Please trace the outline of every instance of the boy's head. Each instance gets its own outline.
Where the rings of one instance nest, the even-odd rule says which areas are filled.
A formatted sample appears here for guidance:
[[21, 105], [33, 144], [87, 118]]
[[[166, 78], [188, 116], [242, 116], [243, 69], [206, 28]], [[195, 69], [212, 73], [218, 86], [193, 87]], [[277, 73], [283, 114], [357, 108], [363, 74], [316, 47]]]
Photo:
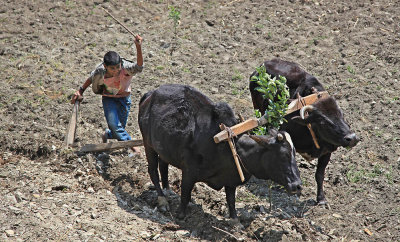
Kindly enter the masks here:
[[104, 56], [104, 57], [103, 61], [105, 66], [112, 66], [117, 65], [121, 63], [121, 59], [118, 53], [117, 53], [113, 51], [108, 51]]
[[103, 64], [109, 76], [117, 76], [121, 68], [121, 59], [118, 53], [117, 53], [113, 51], [110, 51], [106, 53], [103, 60], [104, 63]]

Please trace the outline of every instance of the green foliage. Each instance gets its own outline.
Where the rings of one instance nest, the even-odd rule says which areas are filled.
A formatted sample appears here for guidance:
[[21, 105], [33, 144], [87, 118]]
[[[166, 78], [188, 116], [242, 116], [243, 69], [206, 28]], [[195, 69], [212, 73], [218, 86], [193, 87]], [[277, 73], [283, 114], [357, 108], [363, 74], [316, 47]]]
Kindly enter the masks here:
[[351, 168], [347, 171], [346, 176], [349, 182], [352, 183], [368, 182], [368, 180], [378, 177], [382, 176], [386, 177], [388, 183], [391, 184], [393, 183], [393, 170], [390, 166], [387, 170], [378, 164], [377, 164], [369, 171], [365, 169], [357, 169], [354, 165], [349, 167]]
[[253, 25], [255, 29], [260, 30], [264, 28], [264, 25], [260, 23], [256, 24]]
[[175, 6], [169, 6], [169, 15], [168, 17], [173, 20], [174, 24], [174, 29], [175, 35], [177, 32], [177, 26], [179, 25], [179, 21], [181, 18], [181, 13], [179, 9], [174, 7]]
[[386, 177], [389, 184], [393, 184], [394, 180], [393, 168], [391, 167], [390, 166], [385, 174]]
[[65, 0], [65, 5], [69, 8], [74, 8], [76, 6], [74, 1], [69, 0]]
[[350, 66], [347, 66], [347, 69], [350, 74], [355, 74], [355, 70]]
[[93, 42], [94, 43], [90, 43], [89, 42], [88, 47], [92, 49], [97, 46], [97, 43]]
[[246, 191], [241, 191], [237, 193], [236, 200], [240, 202], [248, 202], [252, 201], [250, 202], [260, 201], [260, 199], [259, 197], [255, 195], [250, 192]]
[[[266, 135], [268, 132], [267, 128], [265, 127], [267, 126], [260, 126], [256, 127], [253, 131], [252, 130], [253, 134], [258, 135]], [[257, 109], [253, 112], [255, 112], [255, 116], [258, 118], [260, 118], [262, 116], [261, 112]]]
[[241, 72], [235, 69], [234, 71], [234, 75], [232, 75], [232, 81], [241, 81], [243, 79], [243, 75], [240, 73]]
[[289, 98], [289, 90], [286, 84], [286, 78], [282, 76], [272, 78], [266, 71], [265, 66], [257, 67], [258, 76], [253, 76], [250, 81], [255, 81], [259, 86], [255, 89], [263, 94], [263, 98], [268, 101], [268, 106], [264, 115], [267, 120], [267, 124], [265, 125], [267, 129], [274, 128], [278, 129], [282, 123], [286, 121], [284, 118], [288, 106], [287, 102]]
[[239, 96], [239, 97], [244, 95], [246, 90], [238, 84], [234, 83], [231, 83], [232, 93], [233, 94]]
[[186, 73], [191, 73], [190, 69], [186, 67], [182, 67], [182, 71]]

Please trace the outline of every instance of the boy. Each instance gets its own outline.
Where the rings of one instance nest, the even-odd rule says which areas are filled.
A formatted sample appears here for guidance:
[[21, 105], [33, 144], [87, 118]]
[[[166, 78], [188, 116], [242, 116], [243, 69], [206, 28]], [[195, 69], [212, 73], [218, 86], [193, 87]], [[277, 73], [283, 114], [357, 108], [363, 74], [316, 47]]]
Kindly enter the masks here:
[[[117, 52], [110, 51], [105, 54], [103, 61], [90, 75], [83, 85], [77, 90], [72, 98], [71, 103], [75, 103], [78, 100], [83, 100], [83, 93], [92, 83], [94, 92], [102, 95], [102, 100], [104, 112], [108, 126], [108, 127], [102, 137], [104, 143], [106, 143], [108, 139], [116, 139], [120, 141], [131, 140], [131, 137], [125, 129], [131, 105], [131, 88], [130, 86], [133, 75], [138, 72], [141, 72], [143, 68], [143, 59], [141, 46], [142, 42], [142, 38], [140, 35], [136, 35], [134, 41], [137, 52], [137, 64], [121, 58]], [[132, 147], [133, 152], [139, 152], [138, 147]]]

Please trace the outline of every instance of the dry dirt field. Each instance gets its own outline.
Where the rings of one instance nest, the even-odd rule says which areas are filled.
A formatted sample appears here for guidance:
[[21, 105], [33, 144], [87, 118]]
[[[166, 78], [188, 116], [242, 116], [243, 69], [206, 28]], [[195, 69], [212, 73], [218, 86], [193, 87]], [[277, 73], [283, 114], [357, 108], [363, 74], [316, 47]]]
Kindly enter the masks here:
[[[0, 96], [0, 241], [134, 241], [138, 240], [183, 241], [400, 241], [400, 16], [400, 2], [396, 0], [345, 1], [307, 0], [262, 1], [258, 0], [137, 0], [53, 1], [3, 0], [0, 5], [0, 69], [2, 74]], [[272, 211], [270, 205], [267, 182], [254, 179], [237, 189], [236, 203], [242, 227], [232, 225], [228, 219], [224, 191], [214, 191], [201, 182], [195, 185], [188, 215], [184, 220], [176, 220], [175, 215], [180, 199], [180, 171], [170, 167], [170, 182], [174, 190], [168, 198], [172, 212], [160, 212], [156, 206], [156, 193], [150, 183], [145, 157], [130, 157], [127, 150], [84, 154], [76, 152], [82, 145], [101, 142], [100, 136], [106, 127], [100, 97], [88, 90], [81, 105], [77, 136], [78, 148], [65, 149], [63, 144], [72, 109], [69, 99], [108, 50], [116, 50], [125, 58], [135, 60], [136, 55], [132, 36], [101, 9], [105, 8], [131, 30], [142, 35], [145, 70], [133, 78], [132, 91], [133, 106], [127, 129], [136, 139], [141, 138], [137, 123], [138, 101], [144, 93], [166, 83], [184, 83], [196, 87], [215, 101], [225, 101], [246, 118], [254, 116], [248, 86], [248, 77], [264, 60], [276, 57], [296, 62], [319, 79], [341, 107], [349, 124], [362, 140], [351, 150], [340, 148], [334, 153], [326, 171], [325, 188], [329, 207], [311, 205], [316, 196], [315, 161], [309, 163], [297, 156], [304, 188], [301, 198], [289, 197], [277, 187], [272, 188]], [[169, 18], [169, 6], [178, 7], [181, 19], [175, 30], [173, 20]]]

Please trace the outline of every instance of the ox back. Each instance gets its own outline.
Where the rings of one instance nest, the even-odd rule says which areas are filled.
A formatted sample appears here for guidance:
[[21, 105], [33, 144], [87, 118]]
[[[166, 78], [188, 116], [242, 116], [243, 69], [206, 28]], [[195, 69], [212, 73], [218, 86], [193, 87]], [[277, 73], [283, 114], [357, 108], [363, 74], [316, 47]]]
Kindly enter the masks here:
[[[227, 142], [214, 143], [213, 136], [220, 131], [219, 124], [223, 123], [230, 127], [237, 123], [233, 110], [225, 103], [213, 103], [209, 98], [190, 86], [171, 84], [162, 86], [157, 89], [146, 94], [141, 98], [139, 106], [139, 126], [142, 134], [146, 156], [148, 163], [148, 171], [151, 179], [157, 190], [159, 207], [167, 207], [167, 202], [159, 183], [158, 167], [160, 171], [162, 186], [169, 190], [168, 179], [168, 163], [182, 170], [181, 203], [178, 212], [178, 218], [183, 218], [186, 213], [186, 208], [191, 196], [191, 191], [196, 182], [204, 182], [214, 189], [218, 190], [225, 187], [227, 201], [231, 218], [237, 218], [235, 207], [235, 187], [242, 184], [232, 156], [232, 153]], [[286, 132], [271, 131], [271, 136], [256, 136], [242, 135], [235, 139], [238, 153], [242, 159], [244, 175], [247, 181], [252, 174], [261, 179], [271, 179], [284, 186], [291, 193], [300, 191], [301, 182], [295, 158], [295, 150], [291, 144], [290, 137]]]
[[[357, 136], [351, 131], [349, 125], [345, 122], [342, 112], [333, 97], [317, 100], [309, 110], [309, 117], [303, 121], [299, 116], [299, 111], [293, 113], [284, 117], [289, 121], [281, 126], [281, 130], [287, 131], [291, 136], [296, 149], [307, 161], [318, 157], [318, 163], [315, 177], [317, 184], [317, 204], [326, 204], [323, 188], [324, 173], [332, 152], [336, 150], [339, 146], [348, 147], [353, 147], [359, 140]], [[302, 97], [312, 94], [313, 92], [325, 90], [321, 83], [313, 76], [303, 70], [298, 64], [278, 59], [263, 62], [267, 72], [273, 77], [283, 76], [286, 77], [291, 99], [295, 99], [298, 93]], [[254, 89], [259, 85], [256, 82], [250, 81], [249, 85], [254, 108], [260, 110], [263, 114], [267, 108], [268, 100], [263, 98], [263, 94]], [[306, 124], [310, 124], [315, 134], [320, 147], [319, 150], [315, 145]], [[258, 74], [256, 70], [250, 77]]]
[[[317, 91], [323, 91], [325, 90], [321, 83], [313, 76], [306, 72], [297, 64], [293, 62], [290, 62], [279, 59], [274, 59], [272, 60], [268, 60], [263, 63], [263, 65], [266, 69], [266, 72], [271, 75], [271, 78], [282, 76], [286, 78], [289, 89], [290, 98], [293, 99], [297, 98], [297, 94], [304, 97], [312, 94], [312, 90], [313, 86]], [[263, 99], [263, 94], [254, 89], [259, 85], [255, 82], [250, 81], [249, 85], [252, 99], [253, 103], [255, 109], [259, 109], [261, 113], [264, 113], [268, 104], [267, 100]], [[251, 75], [250, 78], [254, 76], [258, 76], [258, 72], [254, 71]]]

